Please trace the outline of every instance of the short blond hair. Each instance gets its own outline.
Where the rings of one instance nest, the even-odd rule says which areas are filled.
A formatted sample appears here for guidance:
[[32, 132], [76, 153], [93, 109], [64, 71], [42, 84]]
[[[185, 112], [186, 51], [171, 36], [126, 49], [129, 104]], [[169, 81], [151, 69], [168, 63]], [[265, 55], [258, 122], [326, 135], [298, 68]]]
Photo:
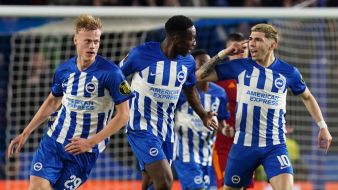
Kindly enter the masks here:
[[272, 25], [266, 24], [258, 24], [256, 25], [251, 28], [251, 32], [260, 32], [264, 33], [266, 38], [276, 40], [274, 41], [278, 42], [278, 32]]
[[77, 34], [80, 30], [84, 29], [88, 31], [95, 30], [99, 29], [100, 31], [102, 28], [102, 23], [100, 19], [98, 18], [93, 17], [92, 15], [84, 14], [85, 15], [80, 15], [75, 21], [75, 33]]

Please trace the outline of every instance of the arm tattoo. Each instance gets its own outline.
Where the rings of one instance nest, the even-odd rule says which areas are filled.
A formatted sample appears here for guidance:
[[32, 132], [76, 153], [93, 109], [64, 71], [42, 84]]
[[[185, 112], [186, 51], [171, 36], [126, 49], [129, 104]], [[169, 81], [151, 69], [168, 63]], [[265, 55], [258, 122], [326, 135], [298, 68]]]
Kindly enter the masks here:
[[208, 63], [203, 65], [201, 68], [202, 73], [201, 75], [201, 79], [205, 79], [214, 69], [216, 64], [217, 64], [223, 59], [220, 59], [218, 55], [214, 55], [216, 56], [212, 57]]

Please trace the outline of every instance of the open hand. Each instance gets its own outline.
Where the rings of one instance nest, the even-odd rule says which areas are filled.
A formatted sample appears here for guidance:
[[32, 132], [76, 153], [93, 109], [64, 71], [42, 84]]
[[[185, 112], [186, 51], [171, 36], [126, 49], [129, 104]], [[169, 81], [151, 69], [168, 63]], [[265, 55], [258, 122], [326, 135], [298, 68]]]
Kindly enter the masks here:
[[325, 150], [326, 154], [330, 146], [332, 141], [332, 137], [328, 129], [329, 128], [323, 128], [321, 129], [320, 130], [318, 136], [318, 147]]
[[73, 137], [75, 138], [70, 139], [71, 142], [65, 146], [65, 151], [72, 154], [77, 155], [86, 152], [87, 152], [94, 146], [90, 143], [89, 139], [85, 139], [77, 137]]
[[216, 117], [214, 116], [218, 115], [214, 112], [209, 111], [208, 113], [207, 111], [207, 115], [204, 115], [206, 116], [202, 119], [204, 126], [210, 130], [214, 130], [218, 128], [218, 122]]
[[12, 140], [11, 141], [7, 151], [7, 155], [9, 159], [11, 157], [15, 154], [19, 153], [26, 141], [28, 136], [24, 135], [25, 134], [21, 134], [19, 135]]

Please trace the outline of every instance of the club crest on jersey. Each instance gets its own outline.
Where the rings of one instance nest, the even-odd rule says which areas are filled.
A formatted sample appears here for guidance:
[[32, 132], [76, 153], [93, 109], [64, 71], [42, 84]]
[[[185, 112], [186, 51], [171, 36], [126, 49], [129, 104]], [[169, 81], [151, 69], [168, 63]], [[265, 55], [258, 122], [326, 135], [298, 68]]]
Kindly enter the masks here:
[[97, 85], [95, 83], [91, 82], [90, 82], [86, 84], [85, 89], [88, 93], [92, 94], [96, 92], [97, 90]]
[[158, 149], [154, 147], [152, 147], [151, 149], [150, 147], [149, 154], [152, 156], [157, 156], [158, 154]]
[[231, 179], [234, 184], [238, 184], [240, 181], [240, 177], [238, 175], [234, 175], [234, 177], [233, 175]]
[[280, 77], [278, 78], [274, 81], [274, 83], [275, 87], [279, 89], [283, 89], [285, 86], [286, 82], [284, 78]]
[[195, 176], [194, 180], [195, 184], [201, 184], [203, 181], [201, 176]]
[[40, 162], [36, 162], [33, 167], [35, 171], [40, 171], [43, 167], [42, 163]]
[[177, 75], [177, 80], [181, 83], [185, 80], [187, 73], [186, 72], [182, 70], [183, 71], [180, 71]]
[[119, 89], [120, 93], [124, 95], [130, 94], [131, 93], [131, 89], [130, 86], [127, 81], [124, 81], [120, 84]]

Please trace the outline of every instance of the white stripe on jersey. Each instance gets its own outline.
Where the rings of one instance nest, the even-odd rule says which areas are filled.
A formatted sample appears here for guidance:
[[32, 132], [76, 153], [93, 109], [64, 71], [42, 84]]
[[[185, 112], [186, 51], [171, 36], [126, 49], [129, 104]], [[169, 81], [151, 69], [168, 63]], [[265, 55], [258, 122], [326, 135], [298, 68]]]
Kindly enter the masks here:
[[[200, 142], [200, 140], [196, 132], [193, 135], [193, 147], [189, 147], [192, 148], [194, 151], [193, 150], [194, 154], [194, 159], [196, 163], [201, 163], [201, 161], [199, 153], [199, 146], [198, 146]], [[195, 151], [196, 150], [198, 151]]]
[[[244, 93], [243, 89], [242, 89], [237, 86], [237, 92], [236, 96], [237, 104], [236, 119], [235, 123], [236, 127], [235, 126], [236, 130], [234, 138], [234, 144], [237, 144], [240, 132], [240, 125], [242, 117], [243, 109], [243, 105], [240, 105], [238, 101], [239, 100], [241, 95]], [[244, 82], [245, 72], [243, 72], [239, 74], [238, 79], [238, 83], [237, 85], [245, 83]]]
[[183, 146], [182, 144], [183, 150], [182, 149], [183, 155], [183, 162], [189, 162], [190, 160], [189, 146], [188, 141], [189, 140], [188, 137], [188, 128], [186, 127], [181, 127], [182, 131], [182, 142]]
[[[162, 135], [162, 139], [164, 142], [167, 132], [167, 128], [168, 116], [170, 115], [166, 114], [163, 114], [163, 122], [161, 131]], [[166, 112], [167, 109], [168, 111], [169, 105], [170, 104], [163, 104], [162, 108], [164, 109], [162, 110]], [[156, 118], [158, 117], [156, 116], [155, 116]], [[156, 126], [155, 126], [156, 128], [158, 127]]]
[[[266, 145], [266, 138], [263, 138], [266, 136], [267, 124], [267, 115], [264, 114], [263, 116], [262, 114], [260, 118], [262, 122], [260, 123], [259, 132], [259, 142], [258, 146], [261, 147], [265, 147]], [[266, 80], [265, 82], [264, 89], [269, 92], [272, 90], [273, 82], [273, 80]], [[271, 79], [273, 79], [273, 75], [272, 70], [268, 69], [265, 69], [265, 72], [266, 78]]]
[[[65, 116], [66, 116], [64, 120], [63, 126], [59, 135], [58, 136], [56, 141], [63, 144], [65, 140], [67, 133], [70, 127], [70, 121], [71, 121], [70, 117], [70, 113], [66, 113]], [[56, 122], [55, 121], [53, 125], [55, 125], [58, 123]], [[67, 112], [67, 109], [66, 110]]]
[[[254, 107], [252, 104], [248, 104], [247, 107], [247, 116], [246, 123], [245, 134], [244, 145], [247, 146], [251, 146], [252, 144], [253, 125], [254, 115]], [[259, 71], [258, 69], [254, 67], [253, 71], [251, 75], [250, 81], [250, 85], [255, 86], [257, 86], [258, 82], [259, 75]]]
[[72, 85], [74, 81], [74, 79], [75, 73], [71, 73], [68, 79], [67, 85], [66, 94], [71, 94], [72, 89]]
[[85, 82], [87, 74], [88, 73], [82, 72], [81, 73], [79, 79], [78, 87], [77, 96], [82, 97], [84, 97], [84, 92], [85, 88], [84, 84], [85, 86]]
[[[152, 75], [156, 75], [154, 84], [158, 85], [162, 85], [164, 68], [164, 61], [161, 61], [157, 62], [156, 70], [155, 73], [149, 73]], [[149, 71], [149, 66], [147, 69], [144, 70], [147, 70]], [[147, 75], [142, 75], [145, 76], [149, 76]]]
[[[171, 61], [170, 64], [170, 74], [168, 86], [175, 86], [176, 81], [177, 77], [177, 62], [175, 61]], [[184, 65], [182, 69], [186, 68]], [[185, 72], [186, 73], [187, 73], [186, 69]]]
[[[157, 126], [158, 118], [159, 117], [154, 117], [151, 113], [151, 121], [150, 119], [151, 126]], [[155, 110], [153, 111], [157, 111], [157, 106], [152, 100], [150, 103], [150, 108], [153, 109]], [[155, 136], [158, 136], [158, 131], [157, 127], [152, 127], [152, 131]]]

